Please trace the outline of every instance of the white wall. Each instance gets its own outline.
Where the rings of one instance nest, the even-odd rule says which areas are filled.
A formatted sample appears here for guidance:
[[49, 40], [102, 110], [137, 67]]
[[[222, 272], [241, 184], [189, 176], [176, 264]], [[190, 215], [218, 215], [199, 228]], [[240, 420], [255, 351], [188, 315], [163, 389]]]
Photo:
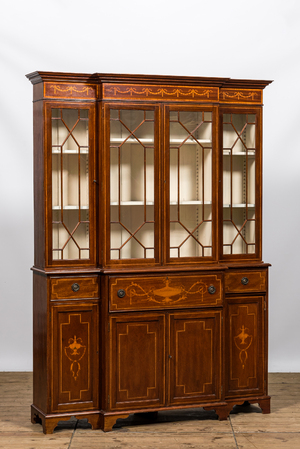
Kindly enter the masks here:
[[299, 335], [298, 331], [300, 311], [299, 289], [300, 219], [300, 151], [298, 139], [300, 122], [299, 101], [300, 89], [297, 83], [300, 78], [300, 2], [296, 0], [209, 0], [153, 0], [146, 2], [139, 0], [83, 0], [26, 0], [15, 0], [1, 5], [0, 50], [0, 248], [0, 370], [32, 370], [32, 275], [29, 269], [33, 263], [32, 139], [32, 87], [24, 75], [33, 71], [104, 72], [225, 77], [276, 80], [264, 92], [264, 260], [272, 263], [270, 278], [270, 371], [300, 371]]

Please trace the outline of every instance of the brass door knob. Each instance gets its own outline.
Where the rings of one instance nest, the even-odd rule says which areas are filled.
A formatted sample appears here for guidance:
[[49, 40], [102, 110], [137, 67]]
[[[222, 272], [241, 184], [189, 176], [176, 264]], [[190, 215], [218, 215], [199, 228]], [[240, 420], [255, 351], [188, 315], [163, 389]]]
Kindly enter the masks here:
[[208, 287], [208, 291], [210, 294], [214, 294], [216, 291], [216, 289], [214, 285], [211, 285]]
[[77, 283], [73, 283], [71, 287], [74, 292], [75, 292], [79, 291], [80, 287], [81, 286]]
[[125, 290], [121, 289], [119, 289], [117, 293], [117, 295], [120, 299], [121, 298], [125, 297], [126, 293]]
[[247, 285], [249, 281], [249, 280], [247, 277], [243, 277], [241, 280], [241, 282], [243, 285]]

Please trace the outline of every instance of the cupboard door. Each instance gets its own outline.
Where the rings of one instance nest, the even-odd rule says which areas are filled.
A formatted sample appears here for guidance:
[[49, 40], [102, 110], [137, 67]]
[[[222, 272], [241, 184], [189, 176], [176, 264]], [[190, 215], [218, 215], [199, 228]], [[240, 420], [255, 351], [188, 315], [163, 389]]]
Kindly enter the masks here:
[[106, 139], [105, 139], [107, 151], [106, 159], [107, 173], [107, 195], [110, 199], [106, 212], [109, 219], [107, 225], [107, 239], [106, 259], [115, 264], [132, 264], [147, 263], [152, 264], [159, 261], [159, 206], [158, 201], [160, 193], [159, 180], [159, 110], [157, 106], [138, 105], [137, 106], [116, 104], [105, 106]]
[[228, 398], [236, 396], [244, 396], [262, 394], [264, 390], [265, 355], [264, 346], [265, 342], [264, 327], [264, 296], [256, 296], [254, 297], [237, 297], [227, 298], [225, 330], [225, 346], [226, 388], [225, 394]]
[[110, 343], [111, 365], [110, 382], [111, 380], [110, 392], [110, 406], [111, 410], [152, 407], [156, 407], [164, 404], [164, 380], [165, 376], [164, 371], [165, 338], [164, 334], [165, 324], [165, 319], [164, 315], [154, 314], [148, 314], [144, 316], [138, 315], [114, 316], [111, 320], [111, 338]]
[[221, 396], [221, 384], [220, 380], [221, 372], [221, 311], [213, 311], [209, 312], [178, 313], [170, 315], [169, 370], [169, 404], [180, 404], [205, 402], [218, 400]]
[[221, 121], [222, 151], [223, 183], [223, 214], [222, 245], [221, 254], [224, 259], [255, 258], [261, 259], [261, 186], [261, 150], [261, 109], [240, 109], [228, 108], [222, 110]]
[[166, 119], [165, 142], [166, 155], [165, 160], [165, 178], [166, 182], [165, 195], [165, 206], [166, 252], [165, 257], [167, 262], [179, 263], [191, 261], [201, 261], [215, 258], [215, 239], [214, 218], [216, 203], [216, 198], [214, 194], [216, 188], [215, 177], [216, 156], [215, 151], [214, 113], [213, 108], [171, 105], [165, 108]]
[[53, 380], [52, 403], [51, 407], [53, 412], [91, 410], [98, 407], [98, 379], [99, 371], [98, 367], [99, 361], [98, 325], [99, 319], [97, 304], [82, 304], [75, 305], [70, 303], [67, 305], [56, 305], [52, 306], [51, 314], [52, 330], [52, 378]]
[[50, 170], [47, 175], [48, 195], [51, 199], [48, 203], [48, 222], [47, 220], [49, 248], [48, 259], [49, 264], [61, 265], [66, 264], [89, 264], [95, 262], [94, 233], [94, 225], [95, 209], [93, 189], [94, 171], [94, 123], [95, 119], [94, 106], [89, 104], [51, 104], [46, 105], [49, 150], [51, 157], [49, 163]]

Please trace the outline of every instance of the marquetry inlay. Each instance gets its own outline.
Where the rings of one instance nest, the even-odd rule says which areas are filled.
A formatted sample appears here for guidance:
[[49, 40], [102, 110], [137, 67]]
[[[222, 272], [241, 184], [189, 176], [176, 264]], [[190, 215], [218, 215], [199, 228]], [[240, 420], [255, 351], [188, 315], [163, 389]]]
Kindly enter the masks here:
[[96, 99], [96, 86], [84, 84], [74, 84], [58, 83], [54, 83], [46, 82], [44, 86], [44, 98], [63, 98], [86, 99]]
[[[167, 277], [158, 277], [127, 279], [117, 278], [111, 282], [110, 291], [111, 292], [110, 305], [111, 310], [133, 310], [138, 307], [151, 309], [159, 307], [173, 307], [178, 305], [181, 307], [191, 307], [199, 305], [216, 305], [222, 303], [221, 289], [222, 291], [221, 279], [216, 275], [206, 275], [201, 277], [197, 276], [177, 277], [173, 276]], [[215, 291], [214, 295], [209, 293], [209, 286], [215, 286]], [[120, 288], [125, 294], [120, 298], [117, 293]]]
[[245, 364], [248, 358], [248, 350], [252, 344], [253, 341], [253, 337], [250, 333], [249, 329], [247, 328], [243, 325], [240, 329], [240, 333], [234, 337], [234, 341], [235, 345], [239, 351], [239, 358], [241, 362], [243, 370], [244, 368], [245, 370]]
[[220, 92], [220, 101], [231, 102], [254, 103], [262, 103], [262, 91], [260, 90], [231, 89], [227, 88], [228, 89], [221, 89]]
[[218, 100], [218, 88], [214, 87], [196, 87], [174, 86], [169, 86], [165, 85], [161, 86], [146, 85], [116, 84], [103, 84], [103, 99], [126, 99], [149, 100], [162, 100], [173, 101], [184, 100], [197, 101]]
[[64, 350], [65, 354], [70, 361], [71, 362], [70, 369], [72, 375], [75, 380], [76, 381], [79, 375], [79, 373], [81, 369], [80, 363], [79, 363], [83, 358], [86, 352], [86, 346], [82, 344], [83, 342], [81, 338], [77, 338], [76, 335], [74, 337], [69, 339], [68, 341], [69, 345], [64, 348]]

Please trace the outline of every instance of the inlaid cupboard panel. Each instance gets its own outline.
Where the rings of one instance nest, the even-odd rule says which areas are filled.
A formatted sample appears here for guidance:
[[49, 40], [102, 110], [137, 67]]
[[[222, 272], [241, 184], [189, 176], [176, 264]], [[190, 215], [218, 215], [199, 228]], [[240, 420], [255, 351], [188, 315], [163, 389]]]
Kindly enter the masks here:
[[233, 297], [227, 298], [225, 329], [225, 338], [226, 344], [225, 348], [226, 358], [226, 397], [238, 396], [239, 395], [245, 396], [253, 394], [262, 394], [264, 390], [265, 372], [265, 334], [264, 330], [265, 296], [252, 296], [250, 297]]
[[111, 384], [110, 393], [110, 407], [112, 410], [119, 409], [149, 407], [155, 407], [163, 405], [165, 401], [165, 389], [164, 385], [165, 369], [165, 316], [160, 314], [148, 314], [144, 316], [138, 315], [121, 315], [115, 316], [110, 319], [111, 326], [110, 335], [110, 380]]
[[98, 390], [98, 377], [99, 373], [98, 364], [99, 345], [98, 336], [99, 319], [98, 308], [96, 304], [81, 303], [77, 305], [70, 302], [66, 305], [54, 305], [51, 310], [52, 334], [52, 374], [53, 378], [52, 405], [52, 411], [88, 410], [97, 408], [99, 403]]

